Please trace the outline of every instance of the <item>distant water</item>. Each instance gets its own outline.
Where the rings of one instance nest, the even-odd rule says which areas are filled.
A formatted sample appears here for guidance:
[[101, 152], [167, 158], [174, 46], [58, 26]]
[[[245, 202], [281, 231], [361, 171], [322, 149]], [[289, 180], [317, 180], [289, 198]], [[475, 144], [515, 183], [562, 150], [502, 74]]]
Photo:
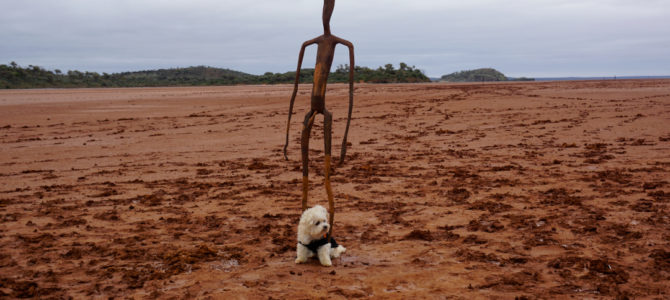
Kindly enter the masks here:
[[[533, 79], [536, 81], [567, 81], [590, 80], [609, 80], [640, 79], [670, 79], [670, 75], [666, 76], [628, 76], [594, 77], [539, 77]], [[436, 78], [430, 77], [431, 81], [436, 82], [442, 78]], [[516, 78], [513, 77], [508, 77], [512, 80]]]
[[613, 76], [609, 77], [541, 77], [535, 78], [535, 81], [564, 81], [585, 80], [614, 80], [621, 79], [619, 80], [628, 79], [670, 79], [670, 76]]

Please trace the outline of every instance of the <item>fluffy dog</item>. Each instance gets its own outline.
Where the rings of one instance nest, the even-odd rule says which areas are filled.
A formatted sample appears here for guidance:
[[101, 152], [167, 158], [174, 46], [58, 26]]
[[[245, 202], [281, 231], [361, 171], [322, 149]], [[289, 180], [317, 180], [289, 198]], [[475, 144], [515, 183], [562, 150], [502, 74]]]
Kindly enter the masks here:
[[347, 250], [342, 245], [338, 245], [333, 238], [328, 244], [328, 234], [330, 227], [328, 223], [329, 213], [323, 206], [317, 205], [304, 211], [299, 221], [298, 232], [297, 257], [294, 263], [302, 263], [306, 262], [308, 258], [312, 257], [316, 254], [320, 262], [324, 266], [332, 266], [331, 257], [336, 258]]

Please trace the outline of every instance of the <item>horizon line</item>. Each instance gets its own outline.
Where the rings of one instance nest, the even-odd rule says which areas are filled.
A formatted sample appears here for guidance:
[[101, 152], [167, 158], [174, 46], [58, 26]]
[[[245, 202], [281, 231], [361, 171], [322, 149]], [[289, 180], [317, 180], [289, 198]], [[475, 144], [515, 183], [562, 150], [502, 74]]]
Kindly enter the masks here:
[[[502, 73], [508, 78], [512, 78], [547, 79], [615, 79], [619, 78], [623, 79], [648, 78], [655, 78], [659, 79], [666, 78], [670, 78], [670, 74], [666, 75], [595, 75], [555, 75], [533, 76], [526, 75], [518, 76], [509, 76]], [[276, 72], [267, 71], [262, 74], [255, 74], [226, 67], [220, 67], [209, 65], [200, 64], [200, 65], [181, 66], [171, 67], [159, 67], [152, 69], [147, 68], [141, 69], [120, 71], [109, 73], [105, 72], [101, 72], [98, 74], [116, 74], [132, 72], [154, 71], [164, 69], [182, 69], [194, 67], [206, 67], [230, 70], [256, 76], [260, 76], [269, 72], [274, 73]], [[476, 68], [472, 69], [465, 69], [436, 76], [423, 74], [431, 80], [435, 79], [439, 79], [443, 76], [458, 72], [480, 69], [482, 68]], [[60, 68], [48, 68], [38, 65], [28, 64], [27, 67], [32, 66], [36, 66], [45, 69], [45, 70], [55, 72], [55, 70], [60, 70]], [[79, 70], [75, 69], [73, 70], [69, 70], [61, 73], [65, 75], [67, 71], [91, 72], [98, 73], [98, 71]], [[423, 71], [423, 69], [413, 64], [413, 68]], [[295, 72], [295, 70], [290, 70], [289, 71], [285, 71], [282, 73]], [[356, 64], [356, 66], [370, 68], [370, 67]], [[9, 66], [14, 60], [6, 64], [2, 64]], [[312, 68], [300, 68], [303, 70]], [[22, 66], [17, 63], [17, 66], [21, 67]], [[481, 67], [484, 68], [491, 68], [489, 67]], [[391, 64], [395, 66], [392, 62]]]

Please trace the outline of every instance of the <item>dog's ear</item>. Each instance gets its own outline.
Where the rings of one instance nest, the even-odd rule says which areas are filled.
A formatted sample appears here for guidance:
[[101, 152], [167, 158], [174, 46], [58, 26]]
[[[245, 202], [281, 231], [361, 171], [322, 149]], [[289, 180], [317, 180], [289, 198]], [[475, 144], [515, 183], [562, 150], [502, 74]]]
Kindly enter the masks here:
[[302, 214], [304, 215], [300, 218], [299, 225], [309, 225], [307, 224], [311, 223], [311, 218], [310, 218], [306, 215]]

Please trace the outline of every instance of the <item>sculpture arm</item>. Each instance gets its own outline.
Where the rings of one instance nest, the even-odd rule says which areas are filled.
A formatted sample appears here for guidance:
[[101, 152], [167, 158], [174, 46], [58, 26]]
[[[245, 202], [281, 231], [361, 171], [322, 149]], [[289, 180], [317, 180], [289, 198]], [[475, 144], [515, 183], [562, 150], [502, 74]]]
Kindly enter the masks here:
[[351, 118], [353, 106], [354, 96], [354, 78], [355, 62], [354, 47], [352, 43], [345, 40], [339, 39], [338, 42], [348, 47], [349, 51], [350, 68], [349, 73], [349, 106], [346, 127], [341, 148], [340, 161], [339, 159], [338, 165], [341, 165], [344, 161], [346, 155], [347, 141], [348, 134]]
[[302, 45], [299, 55], [294, 86], [292, 94], [290, 101], [288, 116], [286, 135], [285, 145], [283, 149], [284, 156], [285, 160], [288, 160], [287, 153], [287, 149], [289, 141], [289, 137], [290, 123], [293, 112], [294, 103], [297, 93], [300, 80], [300, 75], [301, 67], [304, 56], [305, 48], [312, 44], [316, 43], [318, 39], [315, 39], [304, 42]]

